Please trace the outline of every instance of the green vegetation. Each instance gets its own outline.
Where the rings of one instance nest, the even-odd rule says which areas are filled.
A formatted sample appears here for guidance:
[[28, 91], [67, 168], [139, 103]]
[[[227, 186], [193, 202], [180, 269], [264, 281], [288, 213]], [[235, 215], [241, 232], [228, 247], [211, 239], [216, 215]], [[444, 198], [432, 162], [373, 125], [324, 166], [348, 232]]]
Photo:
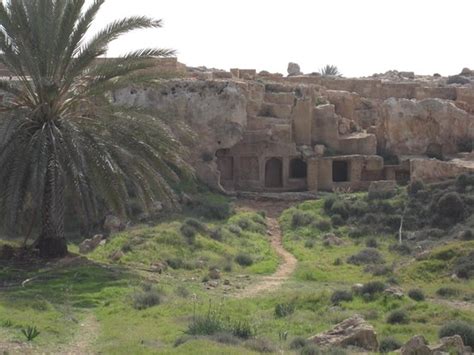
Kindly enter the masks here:
[[320, 74], [323, 76], [336, 76], [341, 75], [337, 67], [338, 66], [331, 65], [327, 65], [322, 68], [321, 67]]

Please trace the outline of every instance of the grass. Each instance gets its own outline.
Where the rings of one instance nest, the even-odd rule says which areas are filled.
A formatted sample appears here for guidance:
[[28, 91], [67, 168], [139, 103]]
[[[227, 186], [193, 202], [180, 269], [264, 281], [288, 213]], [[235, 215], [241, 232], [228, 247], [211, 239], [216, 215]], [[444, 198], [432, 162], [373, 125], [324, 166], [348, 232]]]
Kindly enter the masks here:
[[[357, 238], [348, 237], [353, 226], [348, 219], [341, 227], [319, 222], [330, 221], [322, 200], [305, 202], [284, 212], [280, 217], [285, 247], [298, 258], [297, 270], [280, 289], [248, 299], [232, 297], [239, 289], [276, 270], [279, 259], [272, 250], [266, 233], [265, 220], [259, 213], [240, 211], [224, 219], [203, 217], [191, 212], [161, 221], [153, 226], [140, 226], [112, 236], [108, 243], [81, 260], [59, 265], [0, 265], [0, 278], [3, 284], [0, 300], [0, 338], [6, 342], [25, 341], [21, 330], [34, 325], [41, 334], [30, 343], [44, 352], [53, 352], [60, 345], [70, 344], [84, 331], [79, 324], [91, 316], [97, 321], [98, 330], [91, 346], [95, 352], [119, 354], [255, 354], [269, 343], [277, 351], [296, 353], [292, 339], [304, 339], [331, 328], [339, 322], [358, 312], [376, 328], [379, 338], [392, 337], [403, 343], [414, 334], [422, 334], [432, 343], [437, 340], [439, 329], [450, 321], [458, 320], [470, 323], [474, 322], [474, 311], [454, 304], [473, 294], [474, 284], [472, 280], [455, 279], [451, 277], [456, 261], [474, 249], [474, 241], [455, 239], [434, 248], [425, 260], [416, 260], [409, 254], [400, 255], [389, 248], [397, 241], [393, 234], [363, 230]], [[365, 249], [368, 240], [377, 240], [377, 249], [388, 267], [393, 267], [393, 274], [376, 276], [365, 270], [366, 265], [347, 264], [347, 259]], [[355, 292], [349, 297], [331, 299], [335, 291], [349, 291], [354, 284], [378, 281], [387, 285], [395, 279], [406, 294], [401, 300], [381, 292], [372, 297]], [[226, 324], [225, 333], [186, 335], [195, 317], [208, 314], [210, 301], [218, 309], [219, 319]], [[195, 240], [190, 244], [180, 231], [187, 218], [194, 218], [204, 227], [195, 228]], [[208, 289], [201, 280], [216, 268], [221, 274], [218, 287]], [[387, 320], [390, 314], [401, 310], [406, 313], [407, 322], [389, 324]], [[324, 246], [324, 235], [333, 233], [344, 242], [338, 246]], [[241, 266], [233, 260], [240, 254], [251, 256], [253, 264]], [[425, 300], [412, 300], [407, 294], [410, 289], [420, 290], [425, 296]], [[447, 297], [439, 296], [436, 291], [442, 287], [458, 290]], [[168, 261], [168, 268], [161, 273], [153, 272], [153, 265]], [[400, 195], [386, 201], [386, 205], [400, 205]], [[349, 199], [364, 199], [366, 194], [350, 194]], [[118, 252], [122, 253], [120, 260], [112, 260], [110, 256]], [[295, 212], [305, 216], [302, 224], [300, 217], [293, 219]], [[185, 338], [185, 342], [176, 347], [177, 340]], [[227, 291], [224, 280], [228, 281], [231, 292]], [[32, 279], [22, 287], [21, 282]], [[219, 238], [213, 234], [219, 229]]]

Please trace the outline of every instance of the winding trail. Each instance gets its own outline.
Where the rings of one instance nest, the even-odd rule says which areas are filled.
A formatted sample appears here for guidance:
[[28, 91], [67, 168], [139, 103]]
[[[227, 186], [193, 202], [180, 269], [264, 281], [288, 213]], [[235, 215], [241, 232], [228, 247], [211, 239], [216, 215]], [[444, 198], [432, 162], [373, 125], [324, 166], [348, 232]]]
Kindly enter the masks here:
[[283, 247], [282, 233], [277, 219], [284, 210], [289, 207], [288, 202], [263, 201], [245, 200], [239, 200], [237, 203], [238, 208], [256, 211], [263, 211], [266, 213], [267, 227], [267, 232], [271, 239], [271, 246], [280, 258], [280, 263], [275, 273], [269, 276], [262, 277], [258, 282], [250, 285], [235, 296], [238, 298], [249, 298], [254, 297], [266, 292], [272, 291], [280, 287], [284, 282], [288, 280], [291, 274], [295, 271], [297, 264], [297, 259]]

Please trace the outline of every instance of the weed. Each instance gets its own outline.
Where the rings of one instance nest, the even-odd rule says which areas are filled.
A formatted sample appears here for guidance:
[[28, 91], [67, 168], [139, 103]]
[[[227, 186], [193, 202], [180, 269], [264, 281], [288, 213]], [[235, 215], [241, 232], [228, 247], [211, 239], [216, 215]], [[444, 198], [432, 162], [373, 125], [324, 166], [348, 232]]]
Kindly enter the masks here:
[[293, 214], [292, 219], [292, 226], [293, 228], [297, 228], [307, 226], [314, 222], [315, 218], [310, 214], [301, 211], [297, 211]]
[[295, 309], [295, 305], [292, 303], [280, 303], [275, 306], [274, 314], [275, 313], [276, 318], [281, 318], [286, 317], [294, 313]]
[[401, 310], [395, 310], [390, 313], [387, 318], [387, 323], [392, 324], [405, 324], [409, 323], [409, 318], [408, 313], [404, 310], [399, 309]]
[[303, 348], [307, 345], [307, 341], [305, 338], [301, 337], [295, 337], [290, 343], [289, 348], [292, 350], [297, 350]]
[[367, 248], [354, 255], [350, 256], [347, 260], [348, 263], [356, 265], [371, 264], [379, 264], [384, 262], [384, 260], [382, 256], [378, 250], [371, 248]]
[[25, 328], [22, 328], [21, 331], [22, 333], [29, 342], [33, 341], [34, 339], [40, 335], [40, 333], [36, 327], [37, 326], [32, 326], [30, 325]]
[[331, 300], [332, 304], [337, 305], [344, 301], [345, 302], [349, 302], [353, 300], [353, 297], [352, 292], [344, 290], [335, 290], [331, 296]]
[[401, 348], [403, 344], [398, 340], [393, 337], [386, 337], [381, 339], [379, 346], [379, 351], [382, 353], [388, 353], [396, 350]]
[[420, 289], [412, 289], [408, 291], [408, 296], [412, 299], [418, 302], [423, 301], [425, 298], [425, 296], [422, 290]]
[[132, 294], [132, 302], [133, 308], [139, 310], [143, 310], [161, 304], [161, 297], [160, 292], [151, 286], [144, 286], [142, 290], [137, 291]]

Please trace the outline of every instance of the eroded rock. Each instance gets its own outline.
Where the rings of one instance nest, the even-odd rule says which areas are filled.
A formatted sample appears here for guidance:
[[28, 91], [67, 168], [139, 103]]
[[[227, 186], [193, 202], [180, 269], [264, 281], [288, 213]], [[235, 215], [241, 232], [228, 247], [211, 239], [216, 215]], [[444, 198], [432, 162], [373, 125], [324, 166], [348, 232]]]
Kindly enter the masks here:
[[377, 351], [378, 347], [378, 343], [376, 333], [373, 327], [368, 323], [359, 315], [351, 317], [336, 325], [333, 329], [309, 338], [308, 341], [317, 345], [332, 347], [344, 347], [344, 348], [352, 346], [370, 351]]

